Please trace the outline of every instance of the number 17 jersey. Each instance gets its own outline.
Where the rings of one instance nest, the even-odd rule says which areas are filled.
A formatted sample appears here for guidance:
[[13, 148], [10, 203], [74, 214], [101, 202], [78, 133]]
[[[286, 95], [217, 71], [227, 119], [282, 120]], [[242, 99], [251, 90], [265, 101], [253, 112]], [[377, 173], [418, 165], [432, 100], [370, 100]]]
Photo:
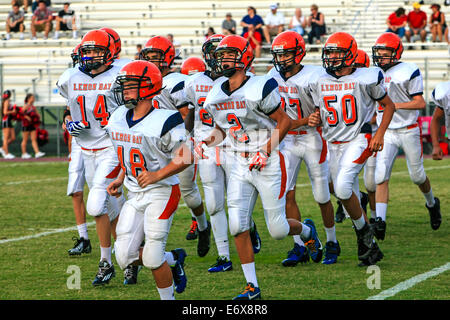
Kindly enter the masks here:
[[70, 110], [71, 116], [73, 121], [80, 121], [86, 126], [75, 139], [82, 148], [89, 149], [99, 149], [113, 146], [104, 128], [108, 123], [110, 116], [118, 106], [114, 98], [113, 88], [115, 85], [115, 80], [117, 75], [120, 70], [119, 66], [110, 66], [107, 70], [94, 76], [84, 72], [79, 69], [67, 78], [61, 77], [57, 84], [61, 95], [67, 100]]

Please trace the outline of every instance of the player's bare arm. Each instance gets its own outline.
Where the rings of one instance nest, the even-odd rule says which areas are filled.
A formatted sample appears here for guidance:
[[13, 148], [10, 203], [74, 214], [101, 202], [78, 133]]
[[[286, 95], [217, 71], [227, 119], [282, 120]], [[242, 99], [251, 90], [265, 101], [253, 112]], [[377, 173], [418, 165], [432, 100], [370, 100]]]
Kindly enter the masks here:
[[282, 108], [279, 108], [268, 117], [277, 122], [277, 125], [274, 130], [269, 140], [266, 145], [261, 148], [261, 149], [269, 154], [275, 149], [287, 134], [291, 127], [291, 118], [286, 114]]
[[420, 110], [425, 109], [426, 105], [426, 103], [422, 95], [415, 95], [411, 101], [407, 102], [399, 103], [395, 103], [395, 110], [403, 109], [412, 110]]
[[169, 164], [163, 168], [159, 170], [155, 171], [144, 171], [138, 175], [137, 180], [140, 187], [144, 188], [149, 185], [156, 183], [160, 181], [178, 173], [184, 170], [192, 164], [194, 160], [194, 157], [191, 150], [189, 149], [187, 145], [183, 143], [177, 150], [175, 153], [175, 156]]
[[378, 129], [374, 136], [372, 138], [370, 144], [370, 150], [373, 152], [382, 151], [384, 144], [384, 135], [394, 114], [395, 108], [394, 104], [388, 95], [383, 98], [379, 102], [384, 109], [382, 120]]
[[118, 197], [122, 194], [121, 187], [123, 184], [125, 176], [125, 171], [121, 170], [121, 171], [116, 179], [108, 185], [107, 190], [108, 194], [112, 196]]
[[431, 125], [430, 132], [433, 146], [432, 155], [433, 160], [442, 160], [443, 158], [443, 152], [440, 146], [439, 141], [439, 133], [440, 123], [445, 114], [444, 115], [444, 111], [440, 108], [436, 107], [434, 111], [433, 116], [431, 121]]

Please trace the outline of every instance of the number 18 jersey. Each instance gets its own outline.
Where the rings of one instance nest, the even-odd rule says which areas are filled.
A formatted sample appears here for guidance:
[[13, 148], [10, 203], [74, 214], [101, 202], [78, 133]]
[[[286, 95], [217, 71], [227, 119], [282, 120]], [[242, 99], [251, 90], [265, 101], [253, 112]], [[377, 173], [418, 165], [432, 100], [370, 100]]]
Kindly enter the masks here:
[[94, 76], [83, 72], [79, 69], [69, 77], [60, 79], [57, 83], [60, 93], [67, 101], [73, 121], [80, 121], [86, 126], [75, 139], [82, 148], [89, 149], [100, 149], [112, 146], [111, 142], [104, 128], [108, 123], [110, 116], [118, 106], [114, 98], [113, 88], [115, 85], [115, 79], [121, 67], [112, 66], [105, 71]]
[[323, 128], [323, 135], [324, 139], [330, 142], [337, 141], [352, 141], [360, 132], [364, 125], [370, 121], [375, 111], [376, 105], [376, 101], [383, 99], [386, 95], [386, 91], [384, 85], [384, 75], [380, 68], [376, 67], [362, 68], [355, 69], [351, 74], [343, 76], [336, 76], [327, 72], [321, 75], [315, 83], [311, 84], [310, 89], [316, 106], [320, 107], [320, 112]]

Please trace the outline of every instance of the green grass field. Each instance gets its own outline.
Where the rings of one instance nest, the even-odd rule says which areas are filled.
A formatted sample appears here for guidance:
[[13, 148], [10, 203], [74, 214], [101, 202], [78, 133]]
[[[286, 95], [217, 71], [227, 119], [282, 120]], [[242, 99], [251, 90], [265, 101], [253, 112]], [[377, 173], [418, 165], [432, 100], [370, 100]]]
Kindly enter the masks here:
[[[89, 233], [93, 248], [92, 253], [78, 257], [68, 257], [67, 250], [73, 246], [72, 236], [77, 236], [77, 230], [55, 233], [50, 231], [76, 226], [70, 198], [66, 196], [67, 162], [42, 163], [32, 162], [0, 162], [0, 299], [59, 299], [64, 300], [159, 299], [150, 270], [144, 269], [140, 272], [138, 284], [134, 286], [123, 286], [123, 273], [116, 264], [116, 277], [107, 286], [94, 288], [91, 284], [97, 271], [100, 252], [94, 224], [89, 227]], [[329, 265], [310, 263], [292, 268], [285, 268], [280, 264], [293, 245], [290, 237], [278, 241], [271, 238], [265, 225], [261, 204], [259, 199], [253, 214], [262, 238], [262, 250], [256, 257], [256, 270], [263, 299], [282, 300], [307, 300], [366, 299], [394, 286], [401, 282], [450, 262], [450, 228], [448, 216], [450, 201], [447, 196], [450, 192], [449, 180], [450, 158], [439, 162], [426, 159], [425, 166], [435, 194], [440, 198], [443, 221], [439, 230], [435, 231], [431, 229], [424, 199], [419, 190], [410, 180], [404, 159], [399, 158], [396, 162], [390, 185], [391, 194], [388, 214], [386, 239], [378, 244], [386, 256], [379, 264], [381, 289], [369, 289], [366, 282], [373, 275], [357, 265], [356, 238], [349, 219], [337, 225], [336, 230], [342, 251], [337, 264]], [[185, 236], [191, 219], [187, 209], [184, 205], [176, 213], [166, 249], [184, 247], [188, 254], [185, 268], [188, 279], [188, 287], [184, 293], [176, 295], [176, 299], [197, 300], [229, 300], [244, 288], [245, 282], [233, 241], [230, 237], [233, 271], [217, 274], [209, 274], [206, 269], [215, 262], [217, 252], [214, 244], [206, 257], [200, 259], [196, 254], [196, 241], [186, 241]], [[415, 299], [450, 300], [450, 272], [446, 271], [401, 292], [389, 299]], [[312, 218], [315, 222], [321, 238], [325, 243], [325, 234], [318, 206], [314, 203], [310, 187], [298, 187], [297, 200], [302, 212], [302, 218]], [[71, 274], [66, 272], [71, 265], [81, 269], [81, 289], [68, 289], [67, 281]], [[309, 183], [303, 167], [297, 180], [299, 184]], [[45, 232], [50, 234], [34, 238], [19, 239]], [[92, 218], [88, 216], [88, 222], [93, 222]]]

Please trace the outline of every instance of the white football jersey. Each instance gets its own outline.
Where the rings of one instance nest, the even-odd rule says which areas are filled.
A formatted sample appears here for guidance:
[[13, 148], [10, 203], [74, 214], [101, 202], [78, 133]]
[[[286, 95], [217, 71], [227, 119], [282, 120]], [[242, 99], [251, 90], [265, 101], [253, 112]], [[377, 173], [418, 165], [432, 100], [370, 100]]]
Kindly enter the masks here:
[[122, 67], [130, 62], [134, 61], [128, 58], [118, 58], [120, 59], [116, 59], [113, 61], [113, 65], [122, 68]]
[[431, 97], [432, 101], [436, 104], [436, 106], [440, 108], [444, 111], [445, 117], [445, 122], [447, 134], [450, 135], [450, 81], [446, 81], [448, 82], [443, 82], [438, 84], [432, 92]]
[[155, 108], [161, 108], [173, 110], [178, 110], [180, 107], [189, 105], [184, 93], [184, 82], [187, 80], [189, 76], [176, 72], [172, 72], [163, 77], [163, 81], [161, 93], [154, 97], [153, 102]]
[[[69, 68], [64, 71], [59, 78], [57, 82], [57, 86], [59, 90], [61, 90], [59, 84], [66, 83], [64, 82], [68, 81], [72, 74], [73, 74], [78, 71], [78, 66], [74, 66], [76, 67]], [[66, 97], [64, 97], [68, 95], [60, 92], [61, 96], [62, 96], [66, 99], [66, 103], [68, 106], [68, 102]]]
[[[410, 102], [415, 95], [423, 95], [423, 79], [419, 69], [414, 63], [400, 62], [385, 71], [385, 85], [389, 96], [394, 103], [399, 103]], [[396, 129], [403, 128], [416, 123], [419, 115], [419, 110], [408, 110], [403, 109], [395, 111], [392, 119], [389, 125], [388, 129]], [[377, 111], [377, 124], [380, 125], [383, 113], [381, 106], [378, 106]]]
[[61, 94], [67, 101], [73, 121], [80, 121], [84, 123], [85, 127], [75, 139], [82, 148], [89, 149], [96, 149], [105, 148], [111, 146], [111, 142], [104, 129], [107, 124], [111, 114], [116, 110], [118, 106], [115, 100], [113, 90], [117, 74], [121, 69], [116, 66], [111, 66], [109, 69], [95, 76], [85, 73], [79, 69], [75, 72], [63, 82], [58, 81], [57, 85]]
[[386, 93], [384, 85], [384, 77], [380, 68], [376, 67], [369, 68], [359, 68], [354, 70], [351, 74], [338, 77], [327, 72], [322, 74], [310, 87], [315, 105], [320, 107], [320, 112], [323, 128], [323, 135], [324, 139], [330, 142], [337, 141], [352, 141], [363, 129], [371, 132], [370, 125], [364, 125], [370, 121], [374, 113], [377, 102], [385, 97]]
[[184, 123], [180, 113], [172, 110], [154, 109], [144, 117], [136, 121], [133, 121], [133, 111], [121, 105], [112, 115], [106, 129], [117, 153], [122, 168], [126, 173], [124, 184], [127, 189], [133, 192], [139, 192], [146, 191], [161, 185], [166, 186], [174, 185], [180, 183], [177, 174], [153, 184], [149, 185], [144, 188], [140, 187], [137, 181], [137, 176], [143, 171], [156, 171], [168, 165], [172, 158], [173, 154], [187, 138]]
[[242, 152], [255, 152], [259, 151], [261, 147], [267, 143], [277, 123], [268, 116], [279, 108], [281, 104], [281, 98], [278, 92], [278, 84], [274, 78], [265, 75], [249, 77], [240, 87], [231, 93], [228, 88], [229, 82], [228, 80], [214, 84], [205, 101], [204, 106], [207, 111], [211, 114], [216, 124], [225, 132], [228, 137], [231, 151]]
[[[315, 84], [318, 77], [326, 71], [322, 66], [304, 65], [300, 71], [286, 80], [274, 67], [269, 71], [268, 75], [276, 79], [278, 83], [279, 92], [281, 96], [281, 106], [292, 119], [298, 120], [307, 117], [315, 111], [315, 105], [311, 95], [310, 86]], [[303, 130], [312, 129], [308, 125], [294, 129], [297, 130]]]

